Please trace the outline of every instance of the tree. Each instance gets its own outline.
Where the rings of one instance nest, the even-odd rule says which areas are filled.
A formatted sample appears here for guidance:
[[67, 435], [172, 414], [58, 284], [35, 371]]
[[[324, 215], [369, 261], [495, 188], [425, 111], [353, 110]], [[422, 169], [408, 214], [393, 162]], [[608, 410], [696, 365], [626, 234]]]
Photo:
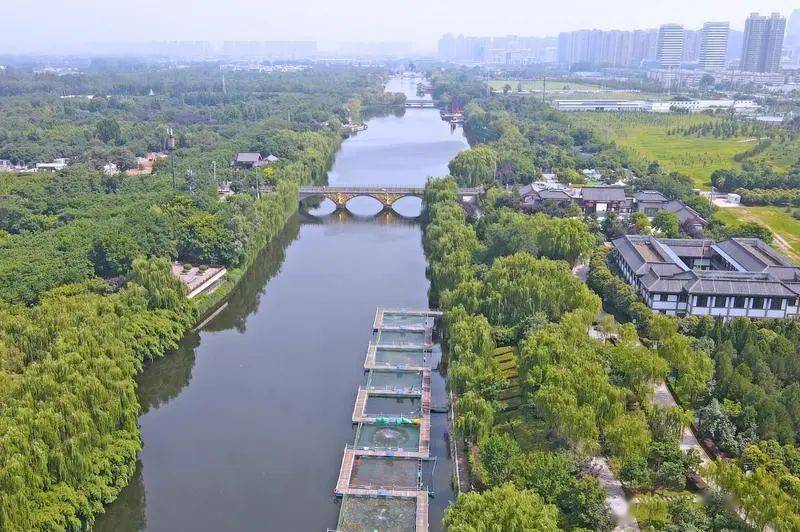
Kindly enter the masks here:
[[691, 404], [706, 392], [713, 373], [713, 364], [709, 356], [704, 351], [694, 349], [688, 337], [678, 334], [674, 334], [661, 344], [658, 349], [659, 355], [670, 363], [674, 374], [674, 390], [681, 401]]
[[455, 408], [458, 413], [456, 420], [456, 427], [466, 438], [476, 442], [481, 441], [489, 432], [494, 420], [494, 411], [492, 405], [485, 399], [481, 397], [474, 391], [468, 391], [458, 398]]
[[729, 230], [731, 236], [747, 238], [757, 238], [762, 240], [767, 243], [772, 243], [774, 236], [770, 230], [756, 222], [745, 222], [737, 226], [736, 226]]
[[675, 213], [666, 210], [662, 210], [657, 212], [653, 219], [652, 224], [653, 228], [659, 231], [664, 236], [668, 238], [677, 238], [680, 234], [680, 229], [678, 219]]
[[96, 124], [95, 133], [96, 137], [106, 144], [111, 142], [118, 143], [121, 141], [121, 129], [117, 121], [113, 118], [103, 118]]
[[660, 529], [667, 522], [669, 515], [668, 513], [669, 509], [667, 500], [657, 495], [642, 494], [638, 496], [638, 501], [634, 509], [634, 514], [641, 525], [653, 527], [655, 529]]
[[651, 441], [651, 435], [643, 415], [636, 413], [626, 413], [613, 420], [605, 429], [605, 439], [612, 455], [624, 461], [643, 458], [647, 455]]
[[457, 501], [445, 510], [443, 525], [450, 532], [480, 532], [487, 531], [520, 532], [554, 532], [558, 530], [558, 510], [553, 504], [546, 504], [538, 494], [529, 490], [519, 490], [511, 484], [505, 484], [481, 493], [473, 492], [459, 494]]
[[493, 150], [487, 146], [478, 146], [478, 147], [463, 151], [457, 154], [449, 163], [449, 171], [456, 179], [459, 185], [469, 187], [474, 187], [483, 184], [488, 184], [492, 182], [494, 178], [494, 174], [497, 162], [496, 156]]
[[516, 471], [516, 463], [522, 452], [514, 439], [507, 435], [495, 433], [487, 437], [479, 446], [480, 466], [484, 484], [489, 487], [499, 486], [507, 482], [511, 482]]
[[646, 215], [642, 212], [637, 212], [632, 215], [630, 219], [630, 223], [631, 231], [635, 234], [650, 234], [650, 222]]

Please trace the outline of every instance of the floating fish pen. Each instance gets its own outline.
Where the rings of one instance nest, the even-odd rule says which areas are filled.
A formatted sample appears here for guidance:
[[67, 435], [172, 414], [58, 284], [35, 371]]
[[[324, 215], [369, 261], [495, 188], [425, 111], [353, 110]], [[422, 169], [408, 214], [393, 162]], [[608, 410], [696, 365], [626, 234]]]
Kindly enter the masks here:
[[378, 390], [393, 391], [399, 393], [405, 392], [412, 393], [421, 393], [423, 384], [423, 371], [415, 370], [391, 369], [392, 370], [378, 369], [368, 371], [367, 378], [366, 387], [370, 392]]
[[358, 450], [375, 451], [385, 451], [418, 453], [420, 449], [420, 441], [421, 425], [410, 423], [405, 424], [387, 423], [358, 423], [353, 447]]
[[372, 532], [376, 531], [417, 532], [428, 531], [427, 512], [428, 497], [425, 492], [414, 497], [361, 496], [343, 495], [337, 528], [337, 532]]
[[434, 324], [434, 317], [442, 314], [438, 311], [422, 310], [406, 310], [384, 309], [379, 308], [376, 313], [373, 328], [375, 330], [386, 330], [399, 329], [418, 330], [423, 331], [427, 329], [432, 329]]
[[402, 347], [379, 346], [373, 343], [368, 348], [364, 367], [368, 370], [371, 369], [400, 369], [421, 370], [430, 368], [431, 352], [423, 347], [412, 348]]
[[338, 532], [410, 531], [423, 532], [428, 530], [428, 491], [423, 482], [424, 466], [430, 459], [430, 360], [434, 317], [441, 314], [430, 310], [412, 311], [378, 309], [364, 367], [367, 371], [364, 385], [358, 388], [352, 420], [357, 425], [353, 444], [345, 447], [342, 463], [334, 492], [343, 498], [337, 528]]
[[430, 347], [429, 336], [425, 330], [388, 330], [378, 329], [373, 334], [373, 343], [380, 346], [381, 345], [406, 348], [411, 347], [420, 349]]

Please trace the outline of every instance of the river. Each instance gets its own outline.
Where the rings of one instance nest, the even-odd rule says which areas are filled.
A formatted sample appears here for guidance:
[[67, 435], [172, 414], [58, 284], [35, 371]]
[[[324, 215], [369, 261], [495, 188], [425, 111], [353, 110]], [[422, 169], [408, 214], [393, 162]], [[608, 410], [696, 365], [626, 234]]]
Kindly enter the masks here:
[[[329, 214], [330, 205], [324, 204], [312, 215], [301, 213], [291, 219], [283, 233], [268, 246], [232, 294], [226, 308], [199, 331], [188, 334], [177, 351], [154, 363], [137, 378], [142, 411], [139, 421], [144, 442], [134, 479], [94, 525], [98, 531], [194, 531], [249, 530], [317, 532], [336, 526], [338, 506], [333, 493], [345, 444], [352, 442], [354, 432], [350, 422], [357, 388], [362, 382], [364, 358], [377, 306], [426, 308], [428, 285], [419, 224], [384, 212], [377, 217]], [[367, 130], [344, 142], [328, 175], [331, 185], [423, 185], [427, 177], [445, 175], [450, 158], [468, 146], [459, 128], [453, 131], [433, 109], [409, 109], [402, 115], [370, 118]], [[438, 457], [430, 509], [431, 530], [438, 530], [444, 507], [453, 498], [445, 440], [446, 416], [433, 414], [431, 452]], [[414, 78], [395, 78], [386, 88], [416, 98]], [[377, 211], [377, 203], [368, 198], [356, 199], [349, 206], [361, 215]], [[443, 402], [444, 384], [438, 373], [432, 380], [433, 403]], [[407, 215], [419, 211], [419, 201], [409, 197], [396, 206]]]

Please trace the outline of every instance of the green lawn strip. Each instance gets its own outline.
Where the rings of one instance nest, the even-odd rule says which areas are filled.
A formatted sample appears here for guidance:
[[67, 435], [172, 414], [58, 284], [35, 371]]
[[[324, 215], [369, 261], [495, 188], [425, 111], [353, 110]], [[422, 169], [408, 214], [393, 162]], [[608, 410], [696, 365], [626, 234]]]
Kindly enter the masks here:
[[[521, 84], [522, 90], [541, 90], [544, 84], [542, 80], [511, 81], [501, 80], [489, 80], [488, 83], [491, 88], [495, 90], [503, 90], [506, 85], [511, 86], [512, 92], [517, 90]], [[549, 90], [597, 90], [604, 88], [597, 84], [569, 81], [547, 80], [545, 88]]]
[[688, 127], [695, 124], [713, 121], [714, 117], [706, 115], [660, 115], [640, 113], [615, 114], [611, 113], [588, 113], [577, 116], [577, 121], [593, 127], [605, 141], [615, 141], [619, 146], [628, 150], [640, 158], [648, 161], [657, 160], [666, 171], [677, 171], [692, 177], [697, 187], [703, 189], [710, 189], [710, 175], [714, 170], [722, 168], [739, 168], [739, 163], [734, 160], [734, 156], [753, 147], [756, 143], [756, 139], [723, 139], [706, 136], [687, 136], [680, 133], [669, 135], [669, 129]]
[[755, 221], [770, 229], [776, 236], [773, 244], [782, 252], [796, 261], [800, 261], [800, 220], [796, 219], [782, 207], [760, 206], [743, 207], [733, 208], [720, 208], [714, 216], [729, 224], [736, 225], [746, 221]]

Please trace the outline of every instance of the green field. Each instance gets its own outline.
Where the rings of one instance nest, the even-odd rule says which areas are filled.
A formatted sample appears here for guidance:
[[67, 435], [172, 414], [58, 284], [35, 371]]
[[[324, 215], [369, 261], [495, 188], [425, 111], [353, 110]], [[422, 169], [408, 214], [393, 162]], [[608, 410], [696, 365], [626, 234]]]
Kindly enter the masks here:
[[[657, 97], [656, 95], [632, 91], [616, 92], [597, 84], [579, 82], [548, 80], [546, 84], [547, 91], [546, 96], [547, 100], [558, 99], [584, 99], [588, 98], [599, 99], [635, 100]], [[520, 88], [525, 91], [536, 91], [540, 93], [544, 84], [541, 80], [531, 81], [516, 81], [490, 80], [488, 83], [493, 90], [501, 91], [509, 84], [512, 93]], [[599, 92], [585, 92], [587, 91], [601, 91]], [[573, 92], [560, 92], [562, 91], [575, 91]]]
[[710, 176], [713, 171], [720, 168], [738, 168], [739, 164], [733, 158], [736, 154], [746, 151], [755, 145], [757, 139], [721, 139], [710, 137], [685, 136], [681, 134], [669, 135], [668, 129], [678, 127], [685, 127], [698, 123], [703, 123], [714, 119], [706, 115], [683, 115], [639, 113], [582, 113], [574, 115], [575, 120], [591, 127], [597, 131], [605, 141], [615, 141], [619, 146], [627, 149], [636, 156], [649, 161], [658, 160], [663, 168], [668, 171], [677, 171], [691, 177], [699, 189], [710, 189]]
[[[758, 140], [753, 138], [737, 138], [723, 139], [706, 136], [701, 137], [678, 134], [668, 135], [669, 129], [707, 122], [715, 118], [702, 114], [691, 115], [628, 113], [624, 114], [602, 113], [583, 113], [572, 115], [576, 122], [593, 128], [605, 141], [613, 141], [639, 158], [650, 161], [657, 160], [666, 171], [676, 171], [690, 176], [698, 188], [707, 190], [711, 187], [710, 176], [714, 170], [722, 168], [740, 168], [740, 163], [734, 160], [734, 156], [755, 146]], [[795, 260], [800, 260], [800, 222], [779, 207], [742, 207], [737, 208], [720, 209], [719, 219], [734, 224], [749, 221], [755, 221], [769, 228], [776, 236], [775, 246]], [[779, 171], [784, 171], [800, 157], [800, 141], [794, 141], [774, 144], [749, 160], [767, 163]]]
[[773, 244], [782, 252], [794, 260], [800, 262], [800, 220], [796, 219], [782, 207], [770, 207], [761, 206], [755, 207], [722, 208], [718, 210], [717, 217], [727, 223], [734, 225], [743, 221], [755, 221], [769, 228], [776, 236]]
[[[535, 90], [540, 91], [543, 87], [543, 80], [537, 80], [513, 81], [499, 80], [489, 80], [488, 83], [493, 90], [502, 90], [507, 84], [512, 87], [511, 91], [516, 91], [521, 84], [522, 90]], [[570, 81], [548, 80], [546, 83], [547, 90], [598, 90], [604, 88], [598, 84]]]

